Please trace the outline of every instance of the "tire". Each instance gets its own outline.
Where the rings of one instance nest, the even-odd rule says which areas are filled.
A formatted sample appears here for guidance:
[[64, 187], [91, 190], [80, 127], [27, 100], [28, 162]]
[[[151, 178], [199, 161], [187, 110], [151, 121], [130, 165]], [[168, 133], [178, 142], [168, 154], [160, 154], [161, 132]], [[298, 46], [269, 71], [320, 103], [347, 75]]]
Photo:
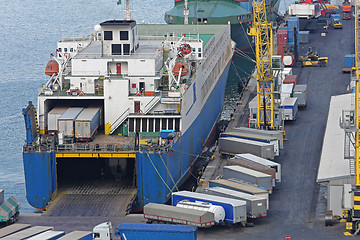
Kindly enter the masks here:
[[324, 61], [320, 61], [320, 65], [319, 63], [320, 67], [325, 67], [326, 66], [326, 62]]
[[295, 67], [299, 68], [303, 67], [303, 66], [302, 62], [299, 61], [295, 63]]

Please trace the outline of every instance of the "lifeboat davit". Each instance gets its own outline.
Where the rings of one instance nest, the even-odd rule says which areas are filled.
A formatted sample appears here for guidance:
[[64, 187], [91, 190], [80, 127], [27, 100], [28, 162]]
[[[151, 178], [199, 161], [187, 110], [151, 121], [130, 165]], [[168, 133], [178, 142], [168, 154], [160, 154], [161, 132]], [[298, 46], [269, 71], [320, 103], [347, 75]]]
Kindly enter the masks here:
[[191, 53], [192, 51], [192, 49], [190, 45], [188, 44], [182, 44], [179, 48], [179, 55], [181, 55], [183, 57]]
[[57, 75], [59, 71], [59, 67], [58, 63], [54, 60], [50, 60], [47, 64], [46, 66], [45, 73], [46, 75], [51, 76], [54, 74], [56, 74]]
[[183, 60], [178, 60], [180, 61], [176, 62], [175, 67], [174, 65], [173, 72], [174, 76], [179, 76], [180, 72], [180, 68], [181, 70], [181, 77], [184, 76], [186, 76], [188, 73], [188, 66], [187, 62], [186, 62]]

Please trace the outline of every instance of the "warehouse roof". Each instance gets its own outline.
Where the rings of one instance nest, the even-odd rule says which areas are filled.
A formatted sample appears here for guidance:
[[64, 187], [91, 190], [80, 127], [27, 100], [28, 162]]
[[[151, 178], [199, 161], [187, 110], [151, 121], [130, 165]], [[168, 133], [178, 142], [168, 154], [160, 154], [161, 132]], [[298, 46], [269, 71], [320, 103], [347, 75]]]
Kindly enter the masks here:
[[318, 171], [317, 182], [325, 182], [330, 180], [334, 180], [346, 177], [350, 177], [350, 173], [349, 160], [344, 159], [344, 140], [345, 134], [344, 130], [340, 128], [339, 123], [339, 119], [341, 116], [343, 110], [347, 110], [351, 109], [352, 94], [343, 94], [345, 95], [332, 96], [331, 98], [328, 116], [327, 124], [324, 137], [320, 163]]

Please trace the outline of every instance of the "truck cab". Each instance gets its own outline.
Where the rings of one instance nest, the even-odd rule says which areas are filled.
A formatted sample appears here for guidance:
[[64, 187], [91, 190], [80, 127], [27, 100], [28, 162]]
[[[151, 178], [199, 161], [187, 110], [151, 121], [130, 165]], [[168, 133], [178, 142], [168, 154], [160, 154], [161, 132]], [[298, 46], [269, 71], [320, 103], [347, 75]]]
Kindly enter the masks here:
[[340, 29], [342, 28], [342, 24], [340, 20], [340, 15], [338, 14], [332, 14], [331, 17], [331, 26], [332, 24], [333, 28]]
[[93, 228], [93, 240], [112, 240], [112, 226], [111, 222], [105, 222], [98, 225]]

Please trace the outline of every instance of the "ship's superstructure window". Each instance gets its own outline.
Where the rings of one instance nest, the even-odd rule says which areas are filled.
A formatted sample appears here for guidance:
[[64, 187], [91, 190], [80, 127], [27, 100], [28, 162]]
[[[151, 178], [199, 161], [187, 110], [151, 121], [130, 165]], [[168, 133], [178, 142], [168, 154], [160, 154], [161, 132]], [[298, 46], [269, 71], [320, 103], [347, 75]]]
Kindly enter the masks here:
[[62, 52], [62, 48], [58, 48], [58, 52]]
[[73, 52], [74, 51], [73, 48], [70, 48], [70, 52]]
[[104, 31], [104, 40], [113, 40], [113, 32], [111, 31]]
[[124, 55], [130, 55], [130, 44], [123, 44], [123, 51]]
[[64, 48], [64, 52], [67, 52], [69, 50], [66, 48]]
[[120, 40], [129, 40], [129, 36], [128, 31], [120, 31]]
[[113, 44], [111, 45], [112, 47], [112, 55], [121, 55], [121, 44]]

